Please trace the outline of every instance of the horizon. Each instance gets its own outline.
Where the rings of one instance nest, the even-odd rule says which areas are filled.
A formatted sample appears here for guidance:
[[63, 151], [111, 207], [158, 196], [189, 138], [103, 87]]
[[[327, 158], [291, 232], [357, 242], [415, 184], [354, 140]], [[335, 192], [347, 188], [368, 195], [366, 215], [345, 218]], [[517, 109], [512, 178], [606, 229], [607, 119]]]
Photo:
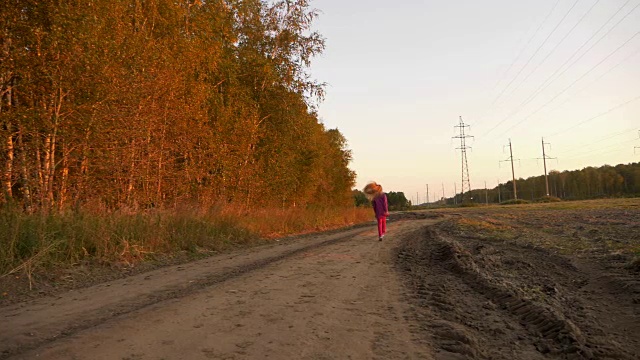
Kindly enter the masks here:
[[[552, 172], [557, 172], [561, 173], [568, 172], [581, 171], [589, 168], [593, 168], [597, 169], [605, 167], [614, 167], [621, 166], [640, 165], [640, 161], [634, 161], [634, 162], [615, 164], [616, 165], [606, 164], [594, 166], [590, 165], [581, 168], [571, 169], [564, 169], [560, 170], [551, 168], [547, 170], [547, 176]], [[412, 199], [415, 201], [416, 197], [406, 193], [402, 190], [390, 189], [385, 188], [385, 192], [405, 193], [405, 197], [413, 203]], [[526, 177], [516, 177], [516, 182], [521, 181], [526, 181], [531, 178], [544, 177], [544, 174], [539, 174]], [[513, 180], [510, 178], [505, 181], [502, 181], [494, 186], [487, 186], [487, 190], [493, 190], [500, 185], [504, 186]], [[484, 190], [483, 186], [478, 188], [472, 188], [471, 191], [477, 191]], [[442, 190], [435, 183], [435, 193], [438, 194], [438, 190]], [[423, 200], [423, 196], [426, 195], [426, 191], [425, 193], [420, 193], [420, 199]], [[437, 199], [430, 201], [432, 203], [441, 199], [441, 197], [437, 198]], [[351, 190], [357, 190], [362, 192], [362, 189], [354, 188]], [[427, 203], [425, 201], [421, 201], [418, 205]], [[454, 196], [447, 196], [446, 199], [450, 199]], [[460, 194], [460, 190], [456, 194]]]
[[413, 195], [426, 193], [426, 184], [440, 190], [444, 182], [447, 198], [454, 194], [454, 182], [460, 193], [461, 167], [460, 143], [454, 131], [460, 116], [470, 128], [467, 154], [471, 189], [490, 187], [511, 180], [511, 169], [502, 147], [513, 141], [513, 158], [521, 160], [515, 166], [515, 179], [544, 175], [541, 140], [552, 145], [546, 147], [546, 156], [558, 160], [547, 160], [547, 170], [569, 171], [614, 164], [626, 164], [640, 161], [640, 155], [634, 146], [640, 146], [640, 80], [640, 51], [640, 1], [603, 2], [596, 0], [546, 0], [534, 3], [518, 3], [496, 0], [485, 2], [427, 3], [408, 1], [392, 4], [376, 0], [366, 5], [328, 0], [311, 2], [321, 12], [313, 28], [326, 38], [326, 50], [312, 65], [312, 77], [328, 83], [325, 100], [318, 107], [320, 118], [327, 128], [338, 128], [345, 136], [354, 158], [349, 167], [357, 173], [355, 188], [360, 190], [368, 181], [377, 181], [388, 189]]

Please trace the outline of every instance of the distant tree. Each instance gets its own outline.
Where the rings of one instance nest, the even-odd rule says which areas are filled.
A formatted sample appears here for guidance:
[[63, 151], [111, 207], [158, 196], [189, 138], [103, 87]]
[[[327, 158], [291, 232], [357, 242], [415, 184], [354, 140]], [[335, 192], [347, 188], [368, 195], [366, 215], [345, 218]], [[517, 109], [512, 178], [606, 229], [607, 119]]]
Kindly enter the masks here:
[[403, 192], [395, 192], [391, 191], [387, 193], [388, 198], [389, 210], [404, 210], [409, 209], [411, 205], [405, 196]]
[[[633, 196], [640, 196], [640, 162], [613, 166], [606, 165], [601, 167], [589, 167], [579, 170], [563, 171], [551, 170], [548, 175], [549, 188], [550, 196], [568, 200], [575, 200], [608, 197]], [[533, 200], [544, 199], [546, 195], [546, 188], [544, 175], [517, 180], [518, 199]], [[513, 200], [512, 180], [488, 190], [490, 202]], [[480, 199], [484, 200], [485, 193], [483, 189], [475, 189], [465, 196], [473, 197], [474, 201], [481, 202]], [[448, 199], [446, 203], [453, 203], [452, 199]], [[458, 203], [460, 197], [458, 193]]]
[[361, 191], [357, 189], [353, 189], [352, 192], [355, 206], [359, 207], [363, 206], [369, 206], [371, 202], [367, 199], [365, 194]]

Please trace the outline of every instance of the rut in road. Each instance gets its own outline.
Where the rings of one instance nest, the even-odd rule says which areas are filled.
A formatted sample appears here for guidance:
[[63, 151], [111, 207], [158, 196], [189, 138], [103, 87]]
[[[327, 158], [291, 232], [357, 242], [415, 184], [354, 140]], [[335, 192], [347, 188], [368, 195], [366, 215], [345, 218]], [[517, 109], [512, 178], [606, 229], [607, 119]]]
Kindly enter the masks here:
[[[504, 242], [452, 236], [447, 230], [447, 221], [435, 226], [418, 230], [410, 236], [406, 236], [397, 254], [398, 265], [410, 290], [410, 302], [415, 303], [414, 315], [420, 320], [425, 338], [436, 349], [436, 358], [447, 359], [469, 358], [514, 359], [597, 359], [602, 358], [637, 359], [640, 353], [640, 335], [637, 330], [638, 308], [634, 303], [634, 290], [606, 289], [600, 269], [579, 268], [569, 259], [538, 248], [518, 246]], [[627, 324], [636, 327], [636, 331], [621, 331], [620, 326]]]
[[335, 234], [327, 234], [277, 246], [260, 247], [246, 254], [229, 254], [169, 268], [157, 270], [120, 280], [114, 281], [67, 293], [59, 297], [39, 299], [28, 305], [20, 304], [0, 309], [0, 318], [8, 326], [0, 335], [0, 360], [12, 354], [20, 353], [98, 325], [111, 318], [123, 315], [168, 300], [183, 297], [200, 289], [220, 283], [300, 253], [350, 239], [356, 234], [365, 231], [360, 227]]

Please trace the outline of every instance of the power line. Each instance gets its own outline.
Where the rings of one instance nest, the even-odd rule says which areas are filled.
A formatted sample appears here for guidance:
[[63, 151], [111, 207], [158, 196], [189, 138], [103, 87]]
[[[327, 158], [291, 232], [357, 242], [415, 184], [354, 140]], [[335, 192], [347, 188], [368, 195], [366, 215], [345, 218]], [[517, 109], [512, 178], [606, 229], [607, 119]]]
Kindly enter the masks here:
[[545, 113], [545, 115], [552, 113], [558, 109], [572, 98], [586, 89], [598, 81], [606, 75], [612, 71], [631, 58], [637, 55], [640, 51], [640, 47], [639, 47], [629, 55], [609, 69], [604, 72], [592, 81], [581, 88], [572, 95], [567, 97], [566, 99], [557, 106], [551, 110]]
[[[605, 135], [604, 137], [596, 139], [597, 140], [592, 141], [588, 144], [586, 145], [591, 145], [599, 143], [603, 141], [608, 140], [615, 137], [629, 133], [630, 131], [635, 129], [637, 127], [632, 127], [616, 133]], [[572, 153], [581, 149], [579, 148], [573, 148], [573, 149], [560, 153], [563, 154]], [[581, 147], [583, 146], [587, 146], [585, 145], [581, 145]]]
[[[597, 31], [593, 33], [591, 37], [584, 42], [575, 52], [542, 83], [541, 83], [539, 87], [512, 112], [495, 126], [481, 136], [484, 137], [496, 128], [521, 110], [521, 109], [532, 101], [543, 91], [556, 80], [561, 76], [595, 46], [635, 10], [640, 4], [637, 5], [624, 16], [601, 37], [574, 61], [559, 74], [558, 73], [568, 62], [572, 60], [577, 53], [585, 46], [625, 7], [632, 0], [627, 0]], [[554, 78], [553, 77], [557, 74], [559, 75]]]
[[[567, 160], [577, 159], [582, 158], [587, 156], [591, 156], [602, 155], [623, 150], [627, 147], [625, 145], [637, 140], [638, 139], [632, 139], [625, 141], [621, 142], [612, 145], [597, 149], [593, 149], [574, 156], [568, 157]], [[600, 151], [609, 149], [620, 145], [624, 145], [613, 150], [608, 151], [604, 152], [598, 152]]]
[[[524, 69], [529, 63], [531, 60], [537, 53], [544, 44], [548, 38], [548, 36], [543, 43], [534, 53], [528, 60], [525, 64], [518, 72], [514, 77], [494, 100], [491, 105], [492, 107], [517, 78]], [[560, 1], [558, 0], [556, 2], [536, 31], [534, 35], [527, 44], [532, 40], [541, 28], [546, 22], [557, 6]]]
[[[621, 151], [628, 147], [625, 145], [635, 141], [637, 140], [635, 139], [631, 139], [631, 140], [620, 142], [622, 143], [615, 144], [612, 146], [608, 146], [601, 149], [597, 149], [583, 153], [583, 154], [575, 156], [566, 159], [569, 160], [580, 159], [586, 157], [591, 157], [600, 155], [604, 155], [612, 153]], [[624, 145], [618, 148], [611, 150], [603, 152], [598, 152], [596, 151], [609, 149], [617, 145]]]
[[[598, 44], [614, 29], [632, 13], [640, 6], [640, 2], [626, 14], [583, 53], [558, 74], [557, 73], [561, 69], [596, 35], [623, 9], [630, 0], [629, 0], [613, 15], [586, 41], [550, 76], [543, 82], [539, 88], [535, 90], [531, 97], [532, 100], [560, 77]], [[550, 79], [552, 80], [547, 83]]]
[[573, 81], [570, 85], [566, 87], [547, 102], [538, 108], [532, 113], [515, 124], [513, 125], [500, 135], [503, 135], [514, 128], [518, 126], [525, 121], [530, 117], [538, 112], [552, 102], [558, 97], [568, 90], [599, 66], [605, 61], [625, 46], [637, 36], [640, 35], [640, 31], [638, 31], [627, 40], [621, 45], [599, 62], [582, 75], [577, 79]]
[[617, 105], [611, 108], [606, 111], [574, 125], [570, 127], [550, 135], [552, 137], [565, 132], [573, 129], [579, 126], [596, 119], [622, 107], [623, 107], [638, 100], [640, 100], [640, 96], [636, 96], [636, 97], [623, 103]]
[[541, 93], [560, 77], [590, 51], [625, 19], [639, 7], [640, 3], [633, 8], [615, 24], [585, 51], [558, 74], [559, 71], [594, 37], [619, 13], [630, 0], [629, 0], [611, 17], [585, 42], [559, 67], [524, 101], [516, 109], [517, 111], [511, 113], [505, 120], [521, 110], [520, 109], [532, 101]]
[[[538, 27], [533, 35], [529, 39], [526, 44], [522, 47], [516, 56], [512, 61], [507, 69], [502, 74], [499, 79], [494, 86], [491, 92], [492, 93], [497, 89], [500, 84], [505, 78], [512, 68], [522, 55], [528, 46], [535, 37], [548, 17], [549, 13], [545, 19]], [[518, 42], [519, 45], [524, 38], [526, 34], [524, 34]]]
[[[596, 0], [592, 6], [588, 10], [578, 21], [563, 37], [554, 47], [536, 66], [533, 70], [528, 73], [526, 77], [522, 81], [521, 79], [520, 83], [509, 93], [512, 94], [519, 89], [522, 84], [526, 82], [526, 81], [555, 51], [566, 39], [576, 28], [593, 9], [601, 0]], [[565, 15], [566, 17], [579, 1], [576, 1], [571, 8]]]

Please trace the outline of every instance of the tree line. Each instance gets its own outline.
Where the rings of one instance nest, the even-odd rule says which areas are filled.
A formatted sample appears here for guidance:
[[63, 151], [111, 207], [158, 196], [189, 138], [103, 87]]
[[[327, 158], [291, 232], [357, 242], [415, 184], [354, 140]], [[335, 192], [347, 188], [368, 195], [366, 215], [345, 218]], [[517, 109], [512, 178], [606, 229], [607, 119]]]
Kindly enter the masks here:
[[[387, 193], [386, 192], [389, 210], [394, 211], [405, 210], [410, 208], [411, 204], [409, 200], [405, 196], [404, 192], [397, 192], [391, 191]], [[369, 201], [363, 191], [355, 189], [352, 192], [355, 205], [358, 207], [371, 207], [372, 205], [371, 201]]]
[[306, 0], [261, 1], [257, 0], [96, 0], [92, 1], [6, 0], [0, 10], [0, 158], [1, 202], [19, 204], [29, 211], [95, 205], [108, 209], [171, 206], [184, 202], [234, 204], [247, 207], [262, 206], [351, 205], [355, 174], [347, 167], [352, 157], [344, 137], [337, 129], [327, 129], [320, 123], [315, 105], [323, 97], [323, 85], [310, 77], [310, 61], [324, 49], [324, 38], [310, 27], [317, 15]]
[[[599, 167], [588, 167], [578, 170], [558, 171], [554, 169], [548, 173], [549, 195], [555, 197], [566, 200], [579, 200], [612, 197], [635, 197], [640, 196], [640, 163], [630, 163], [613, 166], [607, 165]], [[483, 203], [487, 200], [491, 203], [514, 199], [513, 188], [513, 182], [509, 181], [490, 189], [475, 189], [464, 195], [465, 201]], [[544, 174], [524, 179], [516, 179], [516, 186], [518, 199], [535, 201], [546, 196], [546, 187]], [[462, 199], [461, 194], [457, 194], [455, 202], [460, 204]], [[445, 200], [449, 204], [454, 204], [454, 198], [449, 198]]]

